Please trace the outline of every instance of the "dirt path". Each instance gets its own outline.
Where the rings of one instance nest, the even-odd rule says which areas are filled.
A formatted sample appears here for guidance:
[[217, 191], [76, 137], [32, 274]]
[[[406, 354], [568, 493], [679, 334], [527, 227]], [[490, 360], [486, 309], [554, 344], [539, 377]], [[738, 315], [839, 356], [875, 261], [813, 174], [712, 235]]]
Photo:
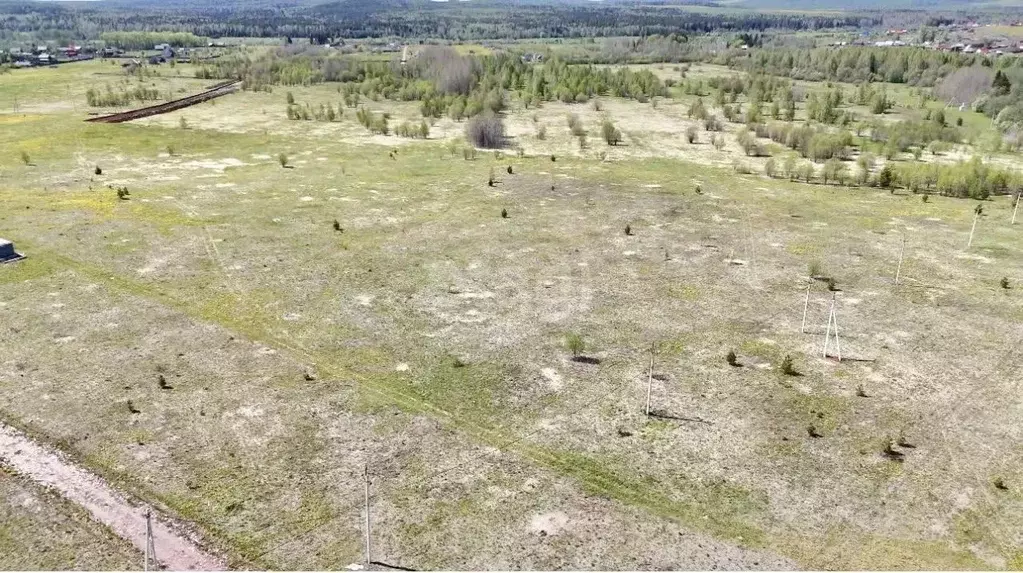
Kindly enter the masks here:
[[129, 541], [141, 551], [145, 551], [146, 509], [152, 509], [155, 556], [163, 568], [174, 570], [223, 570], [227, 568], [223, 560], [203, 550], [189, 537], [177, 531], [170, 521], [145, 504], [130, 502], [98, 477], [72, 464], [59, 454], [39, 446], [19, 432], [0, 422], [0, 462], [9, 466], [22, 475], [52, 489], [89, 511], [94, 519], [108, 526], [119, 536]]

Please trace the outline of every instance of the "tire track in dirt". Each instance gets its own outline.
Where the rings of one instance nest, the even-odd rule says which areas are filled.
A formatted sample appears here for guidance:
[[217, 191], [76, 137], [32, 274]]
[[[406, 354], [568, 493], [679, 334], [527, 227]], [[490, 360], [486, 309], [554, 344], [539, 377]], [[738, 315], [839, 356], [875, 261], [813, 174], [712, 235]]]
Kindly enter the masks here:
[[97, 476], [74, 465], [62, 455], [37, 444], [17, 430], [0, 422], [0, 464], [7, 465], [23, 476], [52, 489], [87, 510], [94, 519], [108, 526], [119, 536], [130, 542], [143, 553], [146, 545], [146, 510], [152, 511], [152, 528], [156, 560], [167, 570], [227, 570], [224, 560], [202, 549], [199, 544], [170, 520], [146, 504], [130, 501]]

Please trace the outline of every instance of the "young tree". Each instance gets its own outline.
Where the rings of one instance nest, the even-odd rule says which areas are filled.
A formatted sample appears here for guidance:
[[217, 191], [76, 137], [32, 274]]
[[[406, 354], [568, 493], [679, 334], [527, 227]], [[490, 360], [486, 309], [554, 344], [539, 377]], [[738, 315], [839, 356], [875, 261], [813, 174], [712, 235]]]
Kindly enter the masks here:
[[582, 352], [584, 352], [586, 345], [583, 337], [576, 333], [569, 333], [565, 335], [565, 347], [571, 352], [574, 357], [580, 356]]
[[894, 171], [890, 164], [886, 163], [882, 168], [878, 176], [878, 185], [883, 188], [887, 189], [891, 187], [894, 181]]
[[602, 123], [602, 134], [604, 139], [609, 146], [615, 146], [620, 142], [622, 135], [620, 131], [609, 118], [605, 118]]
[[278, 156], [278, 161], [281, 167], [287, 167], [288, 165], [288, 156], [284, 153], [280, 153]]

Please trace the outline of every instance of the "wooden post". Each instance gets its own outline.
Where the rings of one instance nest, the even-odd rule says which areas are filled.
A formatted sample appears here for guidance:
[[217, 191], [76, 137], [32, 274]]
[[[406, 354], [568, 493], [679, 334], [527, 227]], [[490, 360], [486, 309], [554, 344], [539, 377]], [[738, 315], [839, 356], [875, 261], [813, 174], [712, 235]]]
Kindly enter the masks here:
[[835, 330], [835, 338], [837, 354], [838, 361], [841, 362], [842, 358], [840, 343], [839, 330], [837, 319], [837, 308], [833, 307], [833, 311], [832, 311]]
[[827, 358], [827, 354], [830, 341], [830, 336], [832, 323], [834, 323], [835, 331], [835, 340], [838, 360], [841, 362], [841, 354], [837, 320], [836, 301], [836, 296], [833, 292], [833, 298], [829, 312], [829, 316], [823, 353], [823, 358]]
[[650, 364], [648, 372], [648, 384], [646, 400], [645, 412], [646, 416], [650, 414], [650, 409], [652, 386], [652, 372], [654, 364], [654, 346], [652, 343], [650, 351]]
[[801, 334], [805, 332], [805, 326], [808, 308], [808, 304], [809, 300], [810, 290], [812, 283], [812, 277], [808, 277], [808, 282], [806, 288], [806, 294], [804, 304], [804, 309], [802, 318], [801, 329]]
[[1020, 201], [1020, 197], [1023, 196], [1023, 191], [1022, 191], [1017, 194], [1017, 197], [1012, 218], [1011, 223], [1012, 224], [1016, 223], [1015, 222], [1017, 213]]
[[153, 541], [151, 519], [151, 511], [147, 509], [146, 514], [146, 531], [144, 571], [149, 571], [151, 561], [155, 564], [155, 549]]
[[370, 481], [368, 475], [368, 463], [364, 467], [365, 497], [365, 565], [367, 570], [370, 570], [371, 560], [371, 539], [370, 500]]
[[973, 236], [974, 238], [974, 233], [980, 213], [975, 211], [975, 216], [971, 230], [967, 247], [969, 248], [972, 244]]
[[897, 271], [895, 278], [895, 284], [898, 285], [899, 283], [904, 254], [906, 239], [904, 235], [903, 237], [902, 246], [900, 252], [900, 256], [898, 264]]

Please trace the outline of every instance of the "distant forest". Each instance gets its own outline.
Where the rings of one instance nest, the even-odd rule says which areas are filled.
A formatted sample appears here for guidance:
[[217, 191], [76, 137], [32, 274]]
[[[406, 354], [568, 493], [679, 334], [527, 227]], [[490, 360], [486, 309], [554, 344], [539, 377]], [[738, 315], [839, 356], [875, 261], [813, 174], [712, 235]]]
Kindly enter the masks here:
[[680, 5], [598, 4], [586, 2], [549, 3], [504, 1], [439, 3], [426, 0], [353, 0], [315, 5], [224, 2], [158, 2], [5, 3], [0, 0], [0, 42], [9, 43], [45, 40], [61, 42], [96, 39], [102, 31], [156, 31], [189, 33], [203, 37], [277, 37], [312, 38], [313, 42], [324, 42], [334, 38], [373, 38], [392, 37], [455, 40], [637, 36], [707, 33], [721, 31], [791, 31], [847, 29], [882, 25], [881, 13], [824, 13], [808, 14], [711, 9]]

